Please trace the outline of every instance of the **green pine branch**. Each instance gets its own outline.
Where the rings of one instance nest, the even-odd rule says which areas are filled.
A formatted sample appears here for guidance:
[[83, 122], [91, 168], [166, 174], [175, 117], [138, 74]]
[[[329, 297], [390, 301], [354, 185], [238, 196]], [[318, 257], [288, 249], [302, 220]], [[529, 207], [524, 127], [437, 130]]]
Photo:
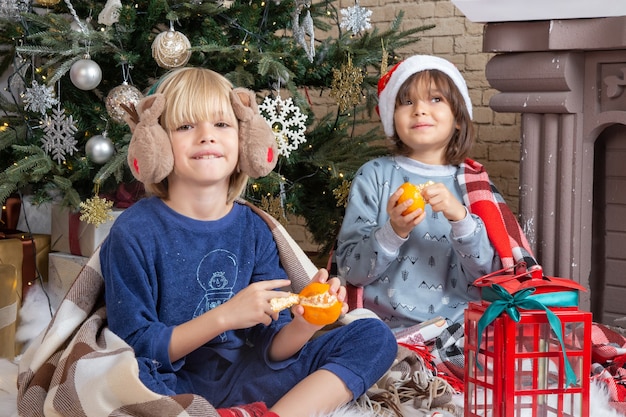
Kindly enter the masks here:
[[[246, 196], [257, 203], [268, 197], [279, 198], [287, 212], [303, 216], [316, 242], [326, 246], [333, 241], [343, 215], [343, 207], [338, 206], [335, 191], [351, 178], [362, 163], [387, 151], [381, 144], [382, 136], [378, 128], [365, 128], [377, 103], [377, 85], [384, 48], [388, 54], [390, 66], [399, 60], [404, 47], [419, 41], [420, 34], [433, 26], [415, 27], [402, 31], [403, 11], [386, 27], [375, 27], [356, 36], [340, 28], [341, 16], [337, 1], [320, 0], [309, 7], [315, 26], [315, 56], [312, 62], [293, 34], [294, 1], [237, 0], [227, 9], [212, 1], [167, 0], [139, 0], [121, 5], [118, 23], [108, 27], [97, 24], [97, 18], [107, 1], [72, 2], [85, 30], [78, 29], [64, 1], [48, 9], [46, 13], [26, 13], [19, 19], [0, 19], [0, 67], [13, 72], [14, 82], [0, 98], [0, 200], [4, 202], [11, 193], [27, 188], [41, 200], [59, 194], [64, 204], [76, 209], [81, 201], [92, 196], [96, 183], [102, 193], [110, 193], [121, 183], [133, 180], [125, 160], [131, 133], [127, 125], [112, 121], [105, 106], [105, 99], [111, 90], [126, 80], [144, 92], [168, 70], [159, 67], [152, 56], [151, 45], [158, 34], [169, 29], [170, 25], [190, 39], [192, 54], [188, 65], [210, 68], [226, 76], [233, 84], [258, 91], [259, 101], [266, 95], [292, 97], [294, 103], [307, 117], [306, 143], [286, 157], [281, 156], [275, 170], [266, 177], [251, 182]], [[33, 80], [55, 87], [61, 107], [75, 120], [78, 151], [59, 164], [52, 160], [41, 147], [43, 115], [25, 109], [20, 96]], [[337, 107], [327, 114], [314, 114], [308, 96], [312, 94], [329, 94], [334, 71], [349, 60], [365, 74], [362, 86], [363, 102], [341, 113]], [[69, 73], [73, 63], [87, 54], [102, 68], [102, 80], [94, 90], [83, 91], [72, 84]], [[92, 137], [106, 131], [117, 151], [103, 166], [96, 164], [85, 155], [85, 143]]]

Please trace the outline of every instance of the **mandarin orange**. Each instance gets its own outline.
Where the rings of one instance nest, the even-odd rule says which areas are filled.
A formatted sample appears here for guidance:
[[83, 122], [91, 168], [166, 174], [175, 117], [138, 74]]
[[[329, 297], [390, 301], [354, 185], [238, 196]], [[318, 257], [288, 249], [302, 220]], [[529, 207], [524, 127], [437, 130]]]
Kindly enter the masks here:
[[300, 298], [299, 304], [304, 307], [304, 311], [303, 316], [309, 323], [317, 325], [326, 325], [334, 323], [338, 319], [341, 314], [342, 308], [342, 302], [338, 300], [336, 296], [329, 293], [330, 285], [326, 283], [312, 282], [302, 289], [299, 294]]
[[406, 215], [420, 208], [424, 211], [425, 205], [425, 201], [421, 193], [423, 186], [417, 186], [409, 182], [406, 182], [400, 186], [404, 191], [401, 195], [398, 200], [398, 204], [401, 204], [410, 199], [413, 200], [412, 204], [405, 210], [403, 211], [402, 216]]

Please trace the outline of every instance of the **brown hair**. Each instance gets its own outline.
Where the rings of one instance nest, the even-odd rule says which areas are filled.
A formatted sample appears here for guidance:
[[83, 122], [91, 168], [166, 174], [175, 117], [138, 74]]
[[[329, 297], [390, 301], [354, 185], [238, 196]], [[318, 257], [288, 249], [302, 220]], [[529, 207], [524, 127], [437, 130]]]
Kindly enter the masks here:
[[[231, 83], [223, 76], [209, 69], [188, 67], [184, 67], [169, 72], [160, 79], [152, 89], [151, 93], [162, 93], [166, 99], [166, 104], [159, 120], [161, 125], [168, 134], [183, 123], [210, 119], [210, 115], [217, 113], [228, 119], [232, 120], [232, 124], [239, 125], [233, 110], [229, 94], [233, 87]], [[248, 176], [237, 169], [230, 177], [227, 200], [231, 202], [242, 194], [248, 181]], [[168, 184], [167, 178], [156, 184], [145, 184], [146, 193], [163, 198], [168, 198]]]
[[[396, 96], [395, 107], [404, 102], [409, 98], [411, 94], [418, 86], [423, 85], [429, 86], [433, 84], [441, 93], [444, 100], [450, 107], [458, 127], [455, 131], [446, 148], [445, 155], [445, 163], [453, 165], [457, 165], [464, 161], [468, 156], [471, 149], [475, 141], [474, 132], [474, 127], [463, 97], [456, 85], [446, 74], [438, 70], [423, 70], [412, 75], [401, 85]], [[394, 134], [391, 138], [391, 152], [398, 155], [409, 155], [410, 149], [401, 141], [396, 131]]]

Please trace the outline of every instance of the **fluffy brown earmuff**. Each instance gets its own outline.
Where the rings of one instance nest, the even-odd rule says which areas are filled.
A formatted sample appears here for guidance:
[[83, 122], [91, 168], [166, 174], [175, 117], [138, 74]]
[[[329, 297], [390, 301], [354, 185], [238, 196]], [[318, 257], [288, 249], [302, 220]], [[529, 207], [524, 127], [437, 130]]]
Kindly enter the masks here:
[[276, 140], [272, 129], [265, 119], [260, 115], [256, 101], [255, 93], [249, 89], [241, 88], [235, 88], [230, 93], [232, 106], [236, 117], [239, 121], [239, 167], [242, 172], [253, 178], [257, 178], [268, 175], [274, 168], [277, 162], [278, 154], [278, 149]]
[[[158, 184], [169, 175], [173, 169], [174, 160], [169, 137], [167, 133], [159, 123], [159, 118], [165, 107], [165, 97], [161, 94], [153, 94], [141, 99], [135, 107], [124, 107], [127, 112], [125, 119], [131, 129], [132, 134], [127, 158], [131, 171], [135, 178], [145, 184]], [[239, 122], [239, 170], [254, 179], [269, 174], [274, 168], [277, 162], [278, 154], [277, 144], [272, 129], [259, 112], [254, 92], [244, 88], [236, 88], [231, 90], [230, 97], [234, 112]]]
[[133, 132], [128, 151], [127, 160], [132, 173], [136, 179], [145, 184], [155, 184], [161, 182], [173, 170], [174, 160], [169, 137], [159, 123], [159, 118], [165, 107], [165, 97], [161, 94], [154, 94], [147, 97], [138, 102], [134, 109], [126, 107], [127, 113], [125, 119]]

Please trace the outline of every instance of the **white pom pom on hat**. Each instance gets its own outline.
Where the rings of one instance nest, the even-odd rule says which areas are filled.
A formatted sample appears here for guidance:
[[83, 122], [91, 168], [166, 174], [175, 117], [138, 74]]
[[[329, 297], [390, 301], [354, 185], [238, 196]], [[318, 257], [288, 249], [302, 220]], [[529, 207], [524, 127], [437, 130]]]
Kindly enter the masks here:
[[386, 74], [382, 76], [378, 83], [378, 95], [379, 99], [377, 108], [383, 127], [386, 137], [393, 137], [395, 132], [394, 125], [394, 114], [396, 97], [399, 90], [403, 83], [413, 74], [426, 70], [438, 70], [449, 76], [459, 90], [464, 99], [470, 118], [472, 118], [472, 105], [466, 83], [463, 77], [454, 64], [442, 58], [430, 55], [415, 55], [400, 62], [391, 68]]

